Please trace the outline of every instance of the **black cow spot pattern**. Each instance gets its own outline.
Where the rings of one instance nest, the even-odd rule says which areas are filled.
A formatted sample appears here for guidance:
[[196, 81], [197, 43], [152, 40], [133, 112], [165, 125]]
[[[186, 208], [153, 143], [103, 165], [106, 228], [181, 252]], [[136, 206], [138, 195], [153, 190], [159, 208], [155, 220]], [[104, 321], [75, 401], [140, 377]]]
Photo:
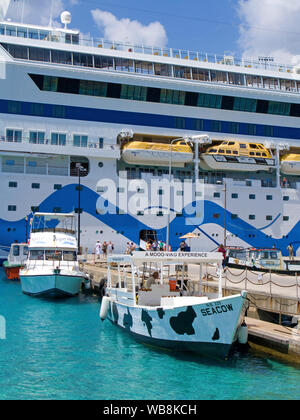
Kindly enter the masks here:
[[172, 328], [177, 334], [182, 335], [186, 334], [189, 335], [194, 335], [195, 331], [192, 325], [194, 320], [197, 316], [197, 315], [192, 306], [189, 306], [185, 312], [181, 312], [175, 317], [171, 317], [170, 320], [170, 324]]

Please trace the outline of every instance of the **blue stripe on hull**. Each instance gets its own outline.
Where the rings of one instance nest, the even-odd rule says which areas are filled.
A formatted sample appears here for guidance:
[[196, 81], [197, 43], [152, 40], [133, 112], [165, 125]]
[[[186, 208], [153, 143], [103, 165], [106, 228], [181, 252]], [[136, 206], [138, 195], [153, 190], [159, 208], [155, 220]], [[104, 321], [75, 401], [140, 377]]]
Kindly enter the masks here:
[[[87, 121], [100, 122], [114, 124], [118, 124], [142, 126], [175, 129], [179, 129], [176, 125], [176, 117], [172, 115], [165, 115], [149, 113], [121, 111], [108, 109], [97, 109], [82, 107], [68, 106], [64, 106], [65, 112], [64, 117], [57, 117], [57, 113], [54, 110], [57, 104], [38, 104], [43, 106], [44, 110], [43, 115], [35, 115], [32, 111], [32, 107], [35, 103], [19, 101], [22, 110], [14, 115], [33, 116], [36, 118], [59, 118], [65, 120]], [[273, 133], [272, 137], [290, 139], [300, 139], [300, 128], [275, 126], [272, 125]], [[249, 134], [248, 123], [238, 122], [239, 126], [239, 134], [249, 136], [253, 135], [266, 137], [265, 129], [266, 125], [260, 124], [256, 124], [256, 134]], [[185, 125], [184, 129], [194, 131], [200, 131], [195, 122], [197, 118], [181, 117], [184, 121]], [[203, 127], [202, 131], [209, 132], [216, 132], [213, 123], [216, 120], [202, 119], [203, 123]], [[0, 102], [0, 113], [9, 115], [8, 111], [9, 105], [12, 101], [2, 99]], [[225, 121], [221, 121], [222, 125], [222, 130], [219, 134], [232, 134], [231, 127], [232, 122]]]
[[30, 296], [41, 297], [60, 298], [69, 297], [73, 297], [77, 295], [70, 294], [68, 293], [58, 289], [52, 289], [41, 292], [37, 293], [33, 293], [27, 292], [23, 290], [23, 293]]

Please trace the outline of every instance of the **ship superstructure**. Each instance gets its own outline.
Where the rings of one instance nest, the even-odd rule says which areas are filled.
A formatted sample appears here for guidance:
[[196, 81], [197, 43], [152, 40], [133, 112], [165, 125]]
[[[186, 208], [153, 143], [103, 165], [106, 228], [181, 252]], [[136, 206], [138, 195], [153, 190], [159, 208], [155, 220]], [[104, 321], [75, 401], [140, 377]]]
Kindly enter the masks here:
[[[25, 241], [32, 212], [81, 212], [81, 245], [92, 250], [97, 240], [112, 241], [117, 251], [124, 251], [127, 242], [144, 243], [148, 237], [165, 240], [169, 207], [171, 211], [170, 224], [170, 243], [173, 249], [177, 249], [184, 234], [194, 231], [199, 237], [192, 240], [192, 248], [211, 251], [224, 241], [231, 246], [275, 247], [285, 252], [290, 242], [298, 249], [299, 216], [298, 212], [300, 187], [298, 165], [300, 149], [300, 75], [297, 68], [272, 63], [238, 60], [228, 54], [221, 57], [181, 50], [130, 45], [125, 43], [83, 38], [79, 31], [9, 22], [4, 20], [0, 24], [0, 183], [2, 201], [0, 216], [1, 245], [8, 246], [16, 240]], [[176, 154], [175, 145], [181, 138], [184, 157], [173, 163], [169, 157], [159, 160], [163, 151]], [[233, 166], [243, 154], [235, 155], [234, 151], [242, 149], [244, 144], [249, 153], [238, 168]], [[188, 139], [206, 134], [211, 142], [197, 145]], [[203, 181], [202, 191], [194, 191], [192, 185], [196, 177]], [[78, 185], [79, 165], [81, 178], [81, 199], [78, 207]], [[197, 201], [201, 202], [201, 214], [191, 209]], [[167, 199], [170, 178], [173, 183], [171, 201]], [[135, 147], [143, 153], [141, 160], [133, 154]], [[190, 198], [185, 197], [191, 185]], [[214, 149], [219, 153], [208, 153]]]

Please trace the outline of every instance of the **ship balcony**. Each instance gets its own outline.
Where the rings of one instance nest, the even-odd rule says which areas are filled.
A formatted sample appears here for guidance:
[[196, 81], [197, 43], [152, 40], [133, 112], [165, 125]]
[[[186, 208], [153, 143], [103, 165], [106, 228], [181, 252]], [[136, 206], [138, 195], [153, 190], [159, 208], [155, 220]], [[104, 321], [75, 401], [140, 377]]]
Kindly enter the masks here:
[[65, 139], [41, 138], [33, 139], [29, 136], [25, 136], [21, 134], [16, 137], [15, 132], [13, 136], [4, 135], [0, 136], [0, 150], [6, 152], [41, 153], [47, 153], [78, 156], [95, 157], [119, 159], [120, 157], [120, 149], [118, 145], [104, 143], [98, 139], [87, 138], [89, 136], [83, 136], [78, 140], [75, 135], [73, 139], [63, 138]]

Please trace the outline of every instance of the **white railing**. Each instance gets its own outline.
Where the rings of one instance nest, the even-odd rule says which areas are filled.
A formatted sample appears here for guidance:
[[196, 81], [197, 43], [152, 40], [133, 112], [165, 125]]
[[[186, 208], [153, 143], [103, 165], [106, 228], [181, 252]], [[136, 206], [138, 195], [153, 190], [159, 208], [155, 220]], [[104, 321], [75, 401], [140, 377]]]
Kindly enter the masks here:
[[33, 141], [30, 137], [22, 135], [21, 137], [15, 138], [3, 135], [0, 135], [0, 143], [25, 144], [36, 145], [41, 146], [52, 146], [56, 148], [59, 147], [70, 147], [94, 149], [102, 150], [119, 151], [119, 145], [105, 144], [100, 143], [98, 139], [87, 138], [87, 139], [78, 143], [74, 142], [74, 139], [66, 137], [66, 140], [60, 143], [47, 138], [40, 140]]
[[62, 32], [58, 29], [41, 29], [25, 28], [13, 24], [3, 23], [0, 26], [0, 35], [22, 38], [35, 39], [35, 40], [51, 42], [57, 44], [59, 43], [89, 47], [100, 49], [112, 50], [149, 55], [174, 58], [184, 61], [190, 60], [207, 63], [220, 64], [228, 66], [237, 66], [247, 68], [264, 69], [278, 72], [292, 73], [294, 68], [290, 65], [278, 63], [274, 61], [264, 60], [260, 61], [251, 59], [237, 58], [232, 55], [225, 54], [221, 55], [179, 49], [139, 45], [126, 42], [111, 41], [100, 38], [88, 37], [84, 35], [73, 32], [68, 33]]

